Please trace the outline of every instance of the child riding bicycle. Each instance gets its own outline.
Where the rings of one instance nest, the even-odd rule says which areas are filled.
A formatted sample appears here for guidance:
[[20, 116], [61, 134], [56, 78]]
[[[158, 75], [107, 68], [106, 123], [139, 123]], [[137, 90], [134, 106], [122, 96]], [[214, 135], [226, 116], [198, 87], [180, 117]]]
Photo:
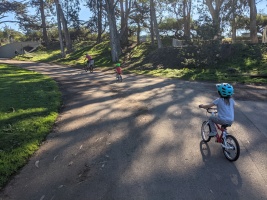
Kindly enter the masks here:
[[116, 74], [116, 78], [119, 79], [119, 77], [120, 77], [122, 73], [122, 69], [120, 63], [117, 63], [116, 66], [115, 70]]
[[210, 132], [209, 136], [211, 137], [216, 135], [217, 133], [215, 123], [221, 125], [226, 124], [230, 125], [233, 123], [234, 119], [234, 108], [235, 102], [232, 97], [233, 93], [234, 95], [234, 90], [233, 86], [227, 83], [222, 83], [220, 84], [216, 84], [216, 87], [220, 97], [214, 100], [212, 103], [204, 105], [203, 104], [199, 105], [199, 108], [204, 108], [206, 109], [215, 106], [217, 106], [218, 115], [214, 117], [214, 115], [209, 118]]
[[92, 58], [87, 52], [84, 60], [88, 59], [87, 60], [86, 71], [88, 71], [88, 68], [91, 68], [89, 67], [93, 68], [94, 62], [93, 58]]

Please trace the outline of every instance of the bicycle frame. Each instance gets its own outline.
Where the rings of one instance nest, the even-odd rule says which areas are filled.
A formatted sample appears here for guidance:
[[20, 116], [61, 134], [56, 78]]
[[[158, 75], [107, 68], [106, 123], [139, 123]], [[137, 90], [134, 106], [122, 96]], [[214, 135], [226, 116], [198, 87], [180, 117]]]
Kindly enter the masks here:
[[[227, 128], [225, 127], [224, 129], [223, 125], [222, 125], [215, 123], [213, 124], [215, 124], [217, 128], [216, 141], [217, 143], [221, 143], [221, 145], [225, 148], [229, 148], [227, 145], [223, 144], [223, 139], [224, 135], [225, 135], [229, 134], [227, 132]], [[212, 115], [214, 115], [218, 112], [211, 112]], [[222, 132], [220, 133], [218, 133], [218, 130]]]
[[226, 129], [227, 128], [223, 128], [221, 124], [221, 127], [220, 125], [215, 123], [216, 126], [218, 130], [222, 131], [221, 132], [220, 135], [217, 131], [216, 138], [217, 138], [216, 142], [221, 143], [224, 141], [222, 139], [223, 135], [224, 130], [227, 134]]
[[[228, 135], [227, 128], [231, 125], [225, 124], [218, 124], [213, 122], [211, 122], [215, 124], [216, 129], [215, 142], [220, 143], [224, 154], [226, 158], [230, 161], [235, 161], [239, 158], [240, 152], [240, 147], [238, 142], [236, 138], [233, 136], [229, 134]], [[210, 121], [208, 120], [204, 120], [201, 127], [201, 133], [202, 139], [205, 143], [209, 142], [212, 137], [215, 137], [213, 136], [214, 135], [210, 136], [211, 127], [210, 129]], [[217, 113], [216, 109], [209, 108], [207, 109], [206, 109], [208, 114], [209, 113], [213, 115], [213, 117]], [[213, 112], [211, 112], [211, 110], [216, 110]], [[218, 132], [221, 131], [221, 133]]]

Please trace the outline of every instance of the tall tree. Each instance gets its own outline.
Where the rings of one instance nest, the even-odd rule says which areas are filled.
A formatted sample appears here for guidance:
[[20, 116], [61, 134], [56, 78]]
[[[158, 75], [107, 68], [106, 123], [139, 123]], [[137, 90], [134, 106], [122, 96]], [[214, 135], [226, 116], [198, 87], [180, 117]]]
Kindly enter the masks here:
[[66, 19], [64, 15], [64, 13], [60, 4], [57, 5], [59, 5], [59, 9], [61, 21], [63, 28], [65, 41], [66, 43], [67, 53], [73, 52], [72, 51], [72, 42], [70, 36], [70, 34], [68, 28], [68, 24]]
[[183, 15], [184, 31], [184, 38], [187, 40], [191, 39], [190, 38], [190, 34], [191, 20], [192, 0], [183, 0]]
[[126, 46], [124, 45], [128, 45], [129, 42], [128, 37], [129, 29], [128, 27], [129, 15], [131, 11], [132, 7], [132, 0], [120, 0], [120, 8], [121, 24], [120, 37], [121, 45]]
[[[155, 6], [154, 0], [150, 0], [150, 7], [151, 21], [153, 25], [151, 28], [151, 33], [154, 32], [155, 32], [157, 40], [158, 48], [162, 48], [162, 44], [159, 33], [157, 19], [156, 15]], [[153, 28], [155, 29], [152, 29]]]
[[47, 45], [48, 47], [49, 43], [47, 32], [46, 22], [45, 11], [45, 7], [44, 2], [43, 0], [39, 0], [39, 4], [40, 4], [39, 8], [41, 16], [41, 20], [42, 24], [41, 24], [43, 36], [43, 39], [46, 47]]
[[47, 10], [47, 6], [46, 2], [43, 1], [45, 0], [30, 0], [25, 4], [30, 4], [35, 10], [35, 12], [31, 12], [31, 14], [30, 14], [27, 12], [22, 12], [16, 13], [16, 17], [19, 21], [19, 24], [21, 29], [27, 31], [25, 32], [34, 31], [38, 31], [42, 30], [42, 35], [41, 37], [45, 44], [45, 46], [48, 46], [49, 41], [48, 38], [46, 21], [46, 17], [45, 10]]
[[3, 20], [8, 17], [7, 13], [13, 13], [17, 16], [18, 15], [25, 14], [26, 12], [26, 3], [22, 3], [18, 1], [7, 1], [1, 0], [0, 3], [0, 24], [5, 23], [20, 23], [20, 21], [18, 20]]
[[212, 17], [213, 23], [213, 27], [214, 27], [217, 38], [221, 35], [221, 20], [220, 16], [223, 3], [227, 0], [203, 0], [203, 1], [208, 7], [210, 13]]
[[[238, 30], [239, 29], [251, 30], [250, 29], [250, 17], [242, 16], [238, 16], [236, 22]], [[261, 14], [257, 14], [257, 18], [256, 22], [257, 26], [257, 33], [261, 33], [261, 34], [263, 33], [263, 29], [267, 26], [267, 15]]]
[[151, 5], [150, 7], [150, 21], [149, 19], [150, 25], [150, 31], [151, 45], [154, 46], [155, 44], [155, 36], [154, 27], [153, 18], [151, 16], [152, 15], [151, 12]]
[[61, 0], [62, 3], [61, 3], [63, 11], [69, 27], [72, 27], [76, 29], [80, 29], [80, 26], [79, 13], [81, 9], [80, 4], [80, 0]]
[[147, 19], [149, 19], [149, 7], [146, 2], [140, 1], [135, 1], [134, 4], [134, 9], [129, 18], [133, 21], [132, 22], [136, 24], [137, 26], [136, 32], [137, 38], [137, 44], [140, 44], [140, 35], [142, 27], [147, 27], [147, 25], [145, 21]]
[[61, 55], [64, 59], [65, 55], [66, 57], [65, 53], [63, 41], [62, 34], [61, 21], [60, 12], [60, 8], [58, 3], [55, 3], [56, 5], [57, 21], [58, 23], [58, 31], [59, 39], [60, 43]]
[[97, 0], [97, 43], [100, 43], [102, 40], [102, 36], [101, 38], [103, 29], [102, 26], [103, 26], [102, 23], [103, 7], [103, 1], [101, 0]]
[[71, 52], [72, 50], [72, 44], [68, 28], [67, 20], [66, 19], [60, 3], [59, 4], [59, 0], [54, 0], [54, 2], [57, 7], [57, 11], [60, 18], [60, 21], [62, 25], [64, 34], [64, 38], [66, 43], [67, 53]]
[[107, 26], [106, 19], [107, 18], [104, 7], [105, 1], [103, 0], [87, 0], [86, 5], [90, 10], [92, 13], [91, 17], [90, 18], [87, 22], [88, 28], [90, 28], [90, 32], [93, 32], [91, 31], [97, 32], [97, 43], [100, 43], [102, 40], [102, 35], [105, 30], [106, 26]]
[[230, 22], [231, 30], [232, 43], [235, 43], [236, 41], [236, 33], [238, 26], [237, 18], [238, 20], [238, 18], [243, 16], [245, 11], [246, 11], [247, 1], [245, 0], [229, 0], [229, 1], [225, 3], [224, 9], [223, 11], [227, 14], [224, 16], [224, 20]]
[[109, 24], [110, 37], [111, 47], [111, 52], [112, 60], [113, 62], [117, 62], [119, 60], [119, 56], [120, 56], [122, 52], [121, 50], [119, 36], [117, 30], [115, 12], [115, 8], [118, 1], [114, 2], [114, 0], [105, 0], [106, 3], [105, 8], [107, 13]]
[[250, 9], [250, 38], [252, 43], [258, 43], [257, 30], [256, 17], [257, 19], [257, 11], [256, 4], [255, 0], [248, 0], [249, 5]]

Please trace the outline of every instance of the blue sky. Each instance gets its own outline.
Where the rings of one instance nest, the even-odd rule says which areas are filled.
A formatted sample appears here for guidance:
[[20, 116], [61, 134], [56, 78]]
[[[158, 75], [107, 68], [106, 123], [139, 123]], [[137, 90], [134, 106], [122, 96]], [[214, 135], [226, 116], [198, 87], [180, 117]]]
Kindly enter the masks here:
[[[263, 13], [267, 14], [267, 8], [266, 4], [267, 4], [266, 0], [258, 0], [257, 9], [258, 9], [258, 13], [260, 13], [265, 12]], [[83, 20], [88, 20], [90, 13], [89, 9], [84, 6], [83, 7], [83, 3], [81, 4], [80, 19]], [[6, 25], [11, 28], [17, 30], [19, 30], [19, 28], [17, 24], [11, 23], [6, 23], [4, 24], [0, 24], [0, 30]], [[3, 19], [5, 20], [16, 20], [13, 14], [8, 14], [8, 17], [6, 18]], [[20, 0], [22, 1], [24, 0]]]
[[[83, 7], [84, 3], [81, 3], [80, 19], [82, 20], [86, 20], [90, 17], [88, 17], [88, 13], [90, 13], [89, 9], [84, 6]], [[15, 23], [6, 23], [4, 24], [0, 24], [0, 30], [6, 25], [11, 28], [17, 30], [19, 30], [19, 26]], [[13, 21], [11, 20], [16, 21], [15, 16], [11, 13], [7, 13], [7, 17], [3, 19], [2, 20], [2, 21], [6, 21], [8, 20]], [[35, 12], [35, 10], [34, 9], [30, 9], [29, 12]], [[21, 2], [24, 0], [17, 0]]]

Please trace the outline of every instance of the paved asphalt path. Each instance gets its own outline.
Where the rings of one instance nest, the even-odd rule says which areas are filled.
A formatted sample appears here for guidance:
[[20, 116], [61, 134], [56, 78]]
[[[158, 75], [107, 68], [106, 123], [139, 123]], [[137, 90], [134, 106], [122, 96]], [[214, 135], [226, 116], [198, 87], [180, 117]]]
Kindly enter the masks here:
[[10, 61], [1, 61], [15, 64], [30, 70], [34, 70], [50, 76], [57, 81], [62, 92], [63, 106], [54, 129], [40, 148], [30, 159], [27, 165], [21, 169], [0, 193], [0, 200], [142, 200], [202, 200], [206, 199], [267, 200], [267, 98], [266, 87], [235, 86], [235, 99], [237, 103], [235, 114], [236, 121], [229, 130], [239, 141], [241, 148], [240, 158], [235, 162], [230, 162], [224, 158], [220, 145], [212, 141], [206, 144], [201, 141], [200, 128], [202, 121], [206, 119], [205, 110], [197, 108], [199, 104], [208, 102], [217, 97], [215, 85], [211, 83], [203, 83], [129, 75], [123, 75], [124, 79], [122, 83], [115, 82], [115, 75], [111, 72], [96, 71], [92, 73], [86, 73], [82, 70], [50, 64]]

